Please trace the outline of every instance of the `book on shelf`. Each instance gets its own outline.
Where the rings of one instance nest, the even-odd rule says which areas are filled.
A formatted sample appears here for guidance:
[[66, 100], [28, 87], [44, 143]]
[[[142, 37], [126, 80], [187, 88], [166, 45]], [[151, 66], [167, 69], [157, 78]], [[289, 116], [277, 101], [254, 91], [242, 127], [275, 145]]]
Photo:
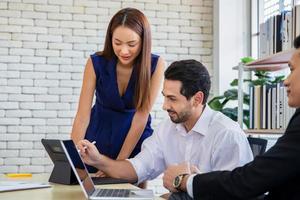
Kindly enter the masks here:
[[249, 127], [253, 128], [254, 126], [254, 114], [253, 112], [254, 108], [253, 110], [254, 104], [254, 86], [250, 86], [249, 89], [249, 108], [252, 108], [250, 109], [249, 110]]
[[249, 108], [250, 118], [250, 123], [249, 129], [281, 129], [283, 130], [287, 128], [288, 122], [294, 113], [295, 109], [288, 106], [288, 100], [286, 90], [282, 82], [271, 85], [262, 85], [250, 86], [249, 93], [250, 91], [250, 104]]
[[266, 99], [267, 103], [266, 102], [267, 106], [267, 112], [266, 110], [267, 116], [267, 120], [266, 129], [271, 129], [272, 117], [272, 106], [271, 102], [272, 98], [272, 85], [266, 85], [267, 101]]
[[292, 11], [283, 11], [279, 14], [270, 17], [263, 23], [259, 24], [259, 58], [264, 57], [283, 51], [293, 48], [293, 41], [300, 33], [300, 5], [292, 7]]
[[283, 44], [282, 35], [282, 31], [281, 33], [282, 27], [282, 15], [277, 15], [275, 16], [274, 33], [275, 34], [274, 39], [275, 47], [273, 51], [274, 53], [281, 52], [282, 50], [282, 42]]
[[279, 116], [280, 112], [279, 110], [280, 106], [280, 83], [277, 83], [276, 86], [276, 109], [275, 107], [276, 111], [276, 117], [275, 128], [278, 129], [280, 128], [279, 124], [280, 124]]
[[293, 10], [293, 36], [294, 38], [298, 36], [299, 34], [300, 36], [300, 5], [298, 5], [294, 7]]
[[273, 85], [272, 88], [271, 104], [271, 108], [272, 112], [271, 110], [272, 115], [271, 118], [272, 118], [271, 123], [271, 129], [276, 129], [276, 123], [275, 123], [277, 120], [276, 116], [277, 116], [276, 112], [277, 102], [277, 89], [276, 85]]
[[266, 89], [267, 85], [262, 85], [261, 92], [261, 113], [260, 111], [261, 117], [260, 116], [261, 120], [261, 127], [262, 129], [266, 129], [267, 121], [267, 94]]
[[284, 100], [283, 96], [284, 92], [282, 92], [286, 89], [282, 86], [280, 86], [279, 89], [279, 109], [278, 107], [279, 112], [278, 119], [278, 123], [277, 121], [278, 125], [277, 128], [282, 129], [284, 128], [283, 113], [284, 115], [284, 103], [283, 98]]
[[[242, 69], [246, 71], [264, 70], [265, 71], [275, 71], [284, 69], [288, 67], [288, 62], [294, 53], [293, 44], [294, 39], [300, 34], [300, 5], [293, 7], [291, 11], [283, 11], [279, 14], [268, 18], [265, 22], [259, 25], [259, 59], [245, 64]], [[286, 89], [282, 82], [270, 85], [250, 86], [249, 91], [250, 104], [249, 107], [249, 128], [248, 132], [253, 133], [282, 134], [288, 125], [290, 119], [296, 110], [289, 107]], [[239, 107], [239, 116], [241, 116], [242, 109]]]
[[253, 110], [254, 116], [253, 116], [254, 118], [254, 129], [259, 129], [261, 128], [260, 124], [261, 124], [260, 118], [261, 120], [261, 113], [260, 115], [261, 105], [261, 87], [259, 84], [258, 86], [254, 86], [254, 97], [253, 95], [254, 100], [252, 101], [254, 101], [253, 108], [254, 112]]
[[282, 16], [282, 27], [281, 31], [282, 35], [282, 49], [285, 50], [289, 49], [291, 48], [293, 35], [292, 28], [292, 12], [284, 12]]

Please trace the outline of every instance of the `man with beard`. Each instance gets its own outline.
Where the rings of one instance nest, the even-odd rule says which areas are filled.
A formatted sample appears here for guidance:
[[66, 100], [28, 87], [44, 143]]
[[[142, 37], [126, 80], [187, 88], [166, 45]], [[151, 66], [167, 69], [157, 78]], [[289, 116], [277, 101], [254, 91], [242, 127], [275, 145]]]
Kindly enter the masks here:
[[163, 109], [167, 111], [170, 118], [163, 121], [150, 137], [144, 141], [141, 152], [133, 158], [121, 161], [116, 161], [100, 154], [95, 146], [87, 140], [81, 140], [78, 144], [82, 158], [88, 164], [94, 166], [111, 177], [126, 179], [132, 182], [142, 182], [156, 177], [162, 173], [167, 167], [176, 164], [188, 163], [190, 172], [197, 172], [198, 167], [203, 172], [209, 172], [215, 170], [231, 170], [236, 167], [243, 165], [253, 159], [252, 152], [248, 143], [246, 136], [237, 123], [232, 120], [221, 113], [211, 110], [206, 104], [209, 93], [211, 83], [209, 74], [207, 70], [200, 62], [193, 60], [183, 60], [172, 63], [165, 72], [165, 79], [162, 93], [164, 97]]
[[[175, 189], [173, 185], [176, 176], [182, 173], [184, 166], [169, 166], [164, 175], [164, 186], [175, 193], [169, 198], [173, 200], [180, 199], [190, 199], [192, 198], [202, 200], [246, 200], [253, 199], [259, 196], [259, 199], [272, 200], [300, 200], [300, 107], [300, 35], [294, 39], [294, 45], [295, 49], [289, 62], [290, 74], [284, 82], [287, 92], [289, 106], [296, 108], [296, 111], [290, 120], [285, 132], [268, 151], [261, 155], [256, 157], [253, 161], [243, 166], [230, 171], [217, 171], [200, 174], [191, 174], [187, 175], [182, 179], [180, 187]], [[178, 189], [188, 193], [176, 192]], [[189, 171], [189, 166], [186, 166], [186, 171]]]

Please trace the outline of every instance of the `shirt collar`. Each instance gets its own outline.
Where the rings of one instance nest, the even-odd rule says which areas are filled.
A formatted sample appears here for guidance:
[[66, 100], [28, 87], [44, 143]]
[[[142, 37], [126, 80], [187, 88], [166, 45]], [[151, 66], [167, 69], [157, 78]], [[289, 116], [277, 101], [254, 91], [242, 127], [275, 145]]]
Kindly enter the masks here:
[[[198, 133], [205, 136], [208, 132], [209, 128], [209, 125], [212, 117], [213, 111], [208, 105], [206, 105], [202, 113], [194, 126], [191, 131]], [[181, 123], [180, 124], [176, 124], [176, 128], [179, 132], [181, 130], [185, 130], [185, 129]]]
[[205, 136], [208, 132], [209, 131], [209, 127], [211, 120], [213, 116], [213, 110], [207, 105], [206, 105], [201, 115], [196, 123], [192, 129], [192, 130]]

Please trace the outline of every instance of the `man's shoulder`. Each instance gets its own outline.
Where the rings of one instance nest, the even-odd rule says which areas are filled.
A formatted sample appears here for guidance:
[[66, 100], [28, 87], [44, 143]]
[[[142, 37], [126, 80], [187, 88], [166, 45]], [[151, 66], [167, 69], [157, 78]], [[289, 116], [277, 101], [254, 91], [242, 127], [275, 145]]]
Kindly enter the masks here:
[[210, 125], [212, 127], [218, 127], [218, 128], [227, 130], [228, 129], [239, 129], [239, 126], [237, 122], [235, 121], [234, 121], [227, 116], [222, 113], [218, 111], [213, 111], [213, 116]]
[[288, 128], [300, 128], [300, 108], [296, 109], [296, 110], [294, 114], [290, 120], [290, 123]]
[[238, 123], [234, 121], [222, 113], [217, 111], [214, 111], [212, 119], [209, 126], [209, 130], [210, 130], [215, 140], [228, 140], [232, 141], [232, 142], [241, 140], [241, 139], [246, 137], [245, 133], [244, 132], [240, 127]]

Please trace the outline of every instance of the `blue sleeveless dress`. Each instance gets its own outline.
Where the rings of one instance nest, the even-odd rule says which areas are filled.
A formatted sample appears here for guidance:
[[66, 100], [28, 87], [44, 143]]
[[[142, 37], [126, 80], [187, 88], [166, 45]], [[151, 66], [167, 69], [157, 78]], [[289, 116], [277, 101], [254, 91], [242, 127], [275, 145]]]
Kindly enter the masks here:
[[[131, 125], [132, 120], [135, 113], [136, 112], [134, 104], [134, 91], [137, 77], [135, 67], [133, 70], [126, 90], [123, 96], [119, 95], [116, 72], [117, 59], [106, 60], [102, 55], [93, 54], [91, 57], [96, 75], [96, 100], [91, 112], [90, 121], [86, 133], [85, 138], [90, 141], [96, 141], [96, 145], [100, 153], [101, 153], [113, 159], [116, 159], [120, 151]], [[153, 130], [151, 127], [151, 116], [149, 115], [147, 123], [143, 133], [132, 153], [129, 157], [133, 157], [140, 152], [142, 142], [152, 134]], [[151, 76], [155, 70], [159, 56], [151, 54]]]

